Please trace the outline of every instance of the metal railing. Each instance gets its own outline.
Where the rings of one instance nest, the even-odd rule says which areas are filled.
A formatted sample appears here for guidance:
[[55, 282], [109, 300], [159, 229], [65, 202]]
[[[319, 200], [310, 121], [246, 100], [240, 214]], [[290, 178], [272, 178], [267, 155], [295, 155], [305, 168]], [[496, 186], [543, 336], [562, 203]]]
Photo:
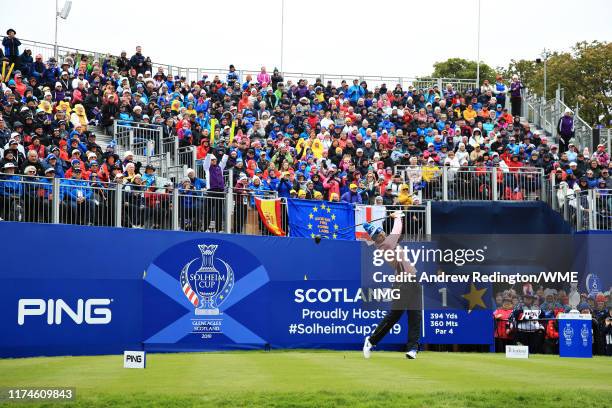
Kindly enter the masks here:
[[[262, 221], [255, 206], [255, 198], [266, 199], [278, 198], [276, 191], [266, 190], [252, 190], [240, 188], [236, 188], [231, 190], [232, 200], [232, 204], [230, 210], [231, 222], [231, 226], [230, 230], [235, 233], [250, 235], [256, 235], [269, 236], [273, 235], [267, 228]], [[288, 216], [286, 199], [281, 198], [281, 224], [280, 226], [283, 231], [288, 232]]]
[[179, 182], [184, 176], [187, 168], [196, 168], [196, 146], [179, 147], [179, 141], [177, 137], [164, 138], [162, 128], [158, 125], [139, 122], [131, 122], [115, 120], [113, 126], [113, 141], [116, 153], [121, 156], [129, 151], [133, 153], [135, 161], [145, 162], [156, 167], [160, 176]]
[[564, 182], [555, 185], [553, 179], [551, 185], [553, 190], [551, 194], [554, 197], [552, 201], [552, 207], [561, 213], [563, 217], [572, 227], [575, 231], [594, 230], [601, 230], [612, 231], [612, 189], [598, 188], [586, 190], [576, 190], [570, 187]]
[[570, 204], [569, 209], [571, 213], [570, 221], [573, 222], [576, 231], [593, 230], [612, 230], [612, 190], [608, 189], [592, 189], [581, 191], [575, 193], [575, 198], [572, 202], [573, 206]]
[[[393, 212], [399, 210], [403, 211], [405, 215], [402, 219], [403, 224], [401, 241], [414, 241], [419, 242], [426, 241], [431, 234], [431, 202], [428, 202], [423, 205], [412, 205], [408, 206], [396, 205], [386, 206], [386, 214], [389, 215]], [[393, 224], [391, 220], [387, 219], [383, 224], [383, 228], [387, 234], [390, 234]]]
[[612, 231], [612, 189], [593, 189], [591, 194], [592, 196], [591, 202], [593, 203], [593, 219], [591, 227], [595, 230], [603, 230]]
[[[175, 187], [173, 183], [161, 180], [147, 187], [137, 175], [131, 183], [102, 183], [77, 179], [50, 178], [0, 174], [0, 221], [28, 222], [171, 230], [233, 233], [251, 235], [273, 235], [262, 222], [255, 205], [255, 197], [269, 199], [278, 197], [277, 191], [228, 187], [226, 192], [195, 190], [188, 182], [180, 183]], [[387, 213], [400, 209], [406, 212], [404, 231], [404, 240], [417, 240], [431, 234], [431, 208], [429, 202], [425, 205], [403, 206], [395, 205], [387, 207]], [[289, 232], [289, 223], [286, 199], [281, 199], [281, 225], [282, 231]]]
[[592, 153], [593, 149], [593, 130], [591, 126], [580, 117], [578, 112], [566, 105], [561, 98], [561, 90], [558, 90], [555, 99], [546, 100], [528, 92], [524, 92], [524, 117], [531, 123], [542, 129], [554, 138], [553, 139], [558, 142], [557, 125], [559, 120], [563, 115], [566, 109], [572, 110], [574, 121], [574, 128], [575, 132], [573, 142], [581, 149], [587, 146]]
[[600, 143], [605, 145], [606, 146], [606, 150], [608, 153], [612, 152], [612, 128], [601, 128], [603, 129], [599, 129], [600, 135]]
[[113, 126], [113, 139], [116, 145], [116, 153], [123, 153], [127, 151], [132, 151], [134, 155], [143, 156], [149, 156], [166, 153], [163, 148], [162, 141], [163, 134], [161, 126], [146, 123], [115, 120]]
[[[405, 89], [411, 85], [418, 89], [427, 89], [437, 85], [443, 91], [447, 85], [451, 85], [455, 91], [464, 92], [469, 89], [476, 89], [476, 79], [437, 78], [398, 76], [382, 76], [351, 74], [307, 73], [282, 72], [284, 82], [290, 81], [296, 84], [299, 79], [304, 79], [313, 84], [319, 78], [324, 84], [328, 81], [351, 81], [355, 79], [367, 82], [370, 89], [385, 84], [391, 89], [398, 83]], [[175, 65], [156, 62], [152, 62], [152, 76], [160, 69], [167, 75], [184, 77], [189, 81], [200, 81], [206, 74], [210, 80], [216, 76], [224, 81], [229, 70], [220, 68], [206, 68], [180, 67]], [[104, 58], [108, 58], [114, 62], [118, 57], [109, 53], [105, 53], [77, 48], [58, 45], [58, 65], [67, 57], [72, 57], [76, 64], [80, 55], [87, 55], [102, 64]], [[22, 50], [31, 48], [33, 56], [40, 53], [45, 61], [49, 58], [55, 56], [54, 44], [20, 38]], [[250, 74], [255, 81], [260, 70], [236, 70], [242, 82]]]
[[469, 166], [460, 167], [438, 166], [408, 166], [396, 167], [396, 171], [409, 186], [412, 193], [421, 194], [421, 199], [426, 200], [459, 201], [495, 201], [499, 200], [512, 201], [526, 201], [549, 200], [548, 192], [545, 187], [544, 171], [540, 168], [524, 167], [514, 170], [499, 167], [493, 168], [484, 168]]

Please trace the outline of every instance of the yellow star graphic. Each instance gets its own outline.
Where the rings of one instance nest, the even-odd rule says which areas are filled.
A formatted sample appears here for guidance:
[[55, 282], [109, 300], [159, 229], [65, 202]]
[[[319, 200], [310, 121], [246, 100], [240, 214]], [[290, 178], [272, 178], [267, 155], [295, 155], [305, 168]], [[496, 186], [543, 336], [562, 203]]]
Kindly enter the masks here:
[[311, 214], [309, 214], [309, 218], [312, 219], [314, 218], [314, 216], [311, 212]]
[[221, 300], [222, 299], [225, 297], [222, 295], [219, 296]]
[[319, 209], [315, 206], [314, 208], [313, 206], [313, 212], [317, 212], [318, 210]]
[[462, 295], [462, 297], [468, 300], [469, 304], [468, 309], [468, 314], [477, 306], [479, 306], [486, 310], [486, 306], [482, 298], [487, 289], [488, 288], [476, 289], [475, 285], [472, 282], [471, 285], [470, 292]]
[[331, 211], [331, 210], [328, 206], [327, 208], [327, 212], [330, 213]]
[[334, 229], [337, 230], [339, 229], [337, 228], [339, 228], [337, 224], [334, 224]]
[[334, 214], [332, 214], [331, 219], [334, 220], [336, 219], [336, 215]]
[[307, 225], [308, 229], [312, 229], [312, 224], [308, 223], [310, 224]]
[[315, 234], [313, 233], [311, 233], [311, 238], [315, 238]]
[[322, 210], [326, 209], [326, 207], [324, 203], [323, 202], [320, 206], [320, 207]]
[[334, 234], [332, 234], [332, 238], [335, 239], [337, 238], [337, 236], [334, 232]]

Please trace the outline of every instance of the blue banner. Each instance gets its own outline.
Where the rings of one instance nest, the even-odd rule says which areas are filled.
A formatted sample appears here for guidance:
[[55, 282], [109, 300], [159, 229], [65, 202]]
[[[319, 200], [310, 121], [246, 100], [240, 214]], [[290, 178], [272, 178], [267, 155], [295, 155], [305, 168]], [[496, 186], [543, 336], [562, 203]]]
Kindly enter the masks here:
[[492, 344], [494, 330], [492, 316], [492, 285], [488, 284], [458, 283], [446, 283], [442, 284], [424, 284], [424, 324], [423, 343], [432, 344]]
[[[124, 350], [141, 348], [150, 351], [182, 351], [263, 348], [305, 348], [360, 349], [364, 337], [370, 334], [386, 313], [385, 307], [373, 308], [363, 304], [363, 282], [359, 271], [367, 266], [371, 275], [373, 249], [364, 242], [324, 239], [318, 245], [310, 238], [289, 238], [40, 224], [1, 222], [0, 235], [21, 243], [33, 235], [46, 244], [33, 248], [27, 245], [15, 245], [4, 259], [0, 274], [0, 357], [120, 353]], [[490, 284], [452, 283], [423, 284], [423, 312], [422, 343], [473, 344], [490, 344], [492, 340], [493, 289]], [[406, 318], [402, 318], [377, 347], [397, 349], [407, 342]], [[559, 330], [561, 348], [566, 335], [574, 345], [583, 344], [583, 335], [592, 336], [582, 327], [585, 322], [565, 332], [561, 322]], [[411, 243], [417, 249], [423, 244]]]
[[561, 357], [592, 358], [592, 316], [589, 314], [567, 313], [563, 313], [558, 315], [559, 321], [559, 353]]
[[297, 199], [288, 199], [288, 215], [290, 231], [290, 236], [295, 237], [304, 237], [315, 238], [318, 234], [323, 238], [332, 239], [355, 240], [355, 229], [351, 227], [355, 224], [354, 206], [348, 203], [317, 201]]

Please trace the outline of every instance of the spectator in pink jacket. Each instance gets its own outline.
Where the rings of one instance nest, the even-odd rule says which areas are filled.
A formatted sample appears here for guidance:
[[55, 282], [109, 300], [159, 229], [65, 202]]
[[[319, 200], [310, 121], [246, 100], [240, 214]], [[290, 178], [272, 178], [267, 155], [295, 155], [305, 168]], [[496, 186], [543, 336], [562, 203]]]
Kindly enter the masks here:
[[257, 80], [260, 86], [265, 86], [271, 82], [271, 78], [269, 74], [267, 73], [265, 65], [261, 67], [261, 72], [257, 75]]

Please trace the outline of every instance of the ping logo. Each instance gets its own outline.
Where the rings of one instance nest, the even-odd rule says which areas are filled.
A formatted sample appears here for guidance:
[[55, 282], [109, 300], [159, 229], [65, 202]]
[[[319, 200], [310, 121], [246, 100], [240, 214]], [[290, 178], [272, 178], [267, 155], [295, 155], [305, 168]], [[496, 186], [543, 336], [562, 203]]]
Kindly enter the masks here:
[[124, 368], [139, 368], [144, 369], [146, 366], [146, 351], [124, 351]]
[[78, 299], [75, 306], [70, 306], [64, 299], [19, 299], [18, 304], [18, 312], [17, 321], [19, 325], [25, 325], [26, 316], [46, 316], [47, 324], [52, 325], [54, 324], [58, 325], [62, 324], [62, 320], [66, 316], [73, 322], [77, 324], [102, 325], [111, 323], [112, 313], [110, 307], [102, 307], [110, 305], [112, 300], [105, 298], [97, 299]]
[[125, 356], [125, 361], [128, 362], [136, 363], [140, 363], [144, 360], [143, 359], [141, 355], [134, 355], [130, 354]]

